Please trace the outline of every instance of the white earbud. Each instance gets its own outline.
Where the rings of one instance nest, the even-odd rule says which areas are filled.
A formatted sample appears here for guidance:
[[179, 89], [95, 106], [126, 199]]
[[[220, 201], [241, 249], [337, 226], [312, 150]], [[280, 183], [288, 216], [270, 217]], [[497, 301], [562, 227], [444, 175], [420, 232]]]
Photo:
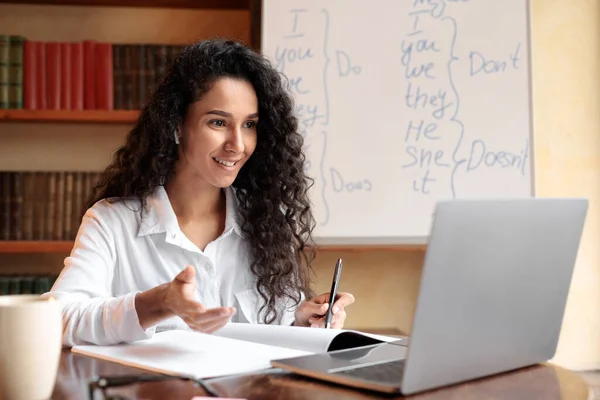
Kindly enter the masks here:
[[174, 131], [174, 136], [175, 142], [176, 144], [180, 144], [178, 133], [177, 131]]

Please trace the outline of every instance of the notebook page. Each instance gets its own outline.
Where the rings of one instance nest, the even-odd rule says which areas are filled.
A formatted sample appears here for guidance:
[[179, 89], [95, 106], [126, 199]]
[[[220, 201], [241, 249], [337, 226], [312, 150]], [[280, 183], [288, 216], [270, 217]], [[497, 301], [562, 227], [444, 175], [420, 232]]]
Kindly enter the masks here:
[[347, 335], [345, 342], [349, 344], [343, 347], [353, 347], [357, 345], [372, 344], [375, 342], [386, 342], [398, 340], [398, 338], [379, 335], [375, 335], [349, 330], [330, 329], [279, 325], [274, 325], [239, 323], [229, 323], [212, 335], [285, 348], [313, 353], [319, 353], [328, 351], [333, 341], [341, 335]]
[[106, 346], [90, 345], [73, 346], [72, 352], [98, 358], [149, 371], [171, 375], [203, 378], [258, 371], [271, 367], [270, 362], [273, 359], [291, 357], [310, 354], [309, 352], [276, 347], [264, 344], [247, 342], [184, 330], [174, 330], [156, 333], [153, 338], [131, 343]]

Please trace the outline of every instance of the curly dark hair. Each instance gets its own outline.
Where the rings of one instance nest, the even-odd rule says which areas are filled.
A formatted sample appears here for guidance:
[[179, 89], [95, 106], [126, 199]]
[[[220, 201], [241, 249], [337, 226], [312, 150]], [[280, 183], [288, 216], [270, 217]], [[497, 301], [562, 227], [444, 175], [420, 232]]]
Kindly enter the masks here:
[[187, 46], [182, 51], [162, 78], [126, 139], [126, 143], [116, 151], [112, 162], [105, 170], [97, 185], [89, 206], [102, 199], [117, 201], [127, 198], [138, 198], [142, 209], [146, 206], [146, 198], [158, 185], [165, 185], [173, 176], [178, 156], [174, 133], [186, 115], [189, 106], [200, 99], [219, 78], [228, 77], [245, 80], [253, 85], [258, 101], [257, 145], [253, 154], [240, 171], [233, 184], [238, 199], [243, 231], [248, 234], [252, 255], [251, 271], [257, 278], [257, 289], [265, 303], [261, 311], [266, 307], [263, 323], [271, 323], [280, 317], [278, 305], [282, 301], [299, 305], [302, 294], [307, 298], [314, 296], [310, 286], [315, 247], [311, 236], [315, 225], [307, 192], [314, 181], [304, 173], [305, 157], [303, 150], [303, 138], [298, 131], [298, 121], [294, 114], [293, 100], [288, 91], [286, 78], [273, 68], [269, 60], [241, 43], [223, 39], [211, 39]]

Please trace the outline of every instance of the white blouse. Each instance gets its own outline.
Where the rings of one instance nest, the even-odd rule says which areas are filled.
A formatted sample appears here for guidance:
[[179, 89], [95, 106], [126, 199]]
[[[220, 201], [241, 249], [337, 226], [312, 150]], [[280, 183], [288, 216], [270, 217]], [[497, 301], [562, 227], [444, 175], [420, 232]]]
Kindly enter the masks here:
[[[202, 251], [187, 238], [180, 229], [165, 189], [160, 185], [148, 199], [142, 218], [140, 214], [140, 204], [138, 200], [110, 203], [103, 199], [87, 210], [84, 216], [73, 249], [51, 291], [42, 296], [56, 298], [61, 304], [63, 316], [63, 346], [82, 344], [111, 344], [150, 338], [157, 331], [169, 329], [189, 329], [181, 318], [174, 317], [146, 330], [140, 326], [135, 307], [135, 294], [173, 280], [176, 275], [189, 264], [196, 269], [197, 299], [207, 308], [226, 306], [236, 307], [237, 313], [232, 317], [232, 322], [262, 323], [264, 311], [259, 314], [259, 308], [264, 303], [256, 288], [256, 279], [250, 270], [249, 240], [245, 239], [238, 222], [237, 200], [231, 187], [226, 189], [226, 220], [224, 232]], [[289, 325], [293, 323], [295, 308], [280, 305], [280, 318], [276, 323]]]

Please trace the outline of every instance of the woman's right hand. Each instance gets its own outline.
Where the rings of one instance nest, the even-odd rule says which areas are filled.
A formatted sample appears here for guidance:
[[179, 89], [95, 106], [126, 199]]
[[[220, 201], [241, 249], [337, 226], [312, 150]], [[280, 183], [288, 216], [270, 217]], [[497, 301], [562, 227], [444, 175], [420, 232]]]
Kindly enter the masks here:
[[188, 266], [171, 281], [167, 284], [164, 295], [164, 305], [171, 314], [178, 316], [193, 330], [206, 333], [212, 333], [226, 325], [237, 310], [233, 307], [223, 307], [208, 309], [195, 299], [196, 286], [195, 270], [192, 266]]
[[196, 285], [195, 272], [193, 266], [187, 266], [172, 281], [136, 295], [135, 300], [135, 306], [140, 326], [144, 330], [174, 316], [180, 317], [192, 330], [207, 333], [213, 333], [227, 324], [236, 311], [234, 307], [223, 307], [207, 309], [195, 298]]

